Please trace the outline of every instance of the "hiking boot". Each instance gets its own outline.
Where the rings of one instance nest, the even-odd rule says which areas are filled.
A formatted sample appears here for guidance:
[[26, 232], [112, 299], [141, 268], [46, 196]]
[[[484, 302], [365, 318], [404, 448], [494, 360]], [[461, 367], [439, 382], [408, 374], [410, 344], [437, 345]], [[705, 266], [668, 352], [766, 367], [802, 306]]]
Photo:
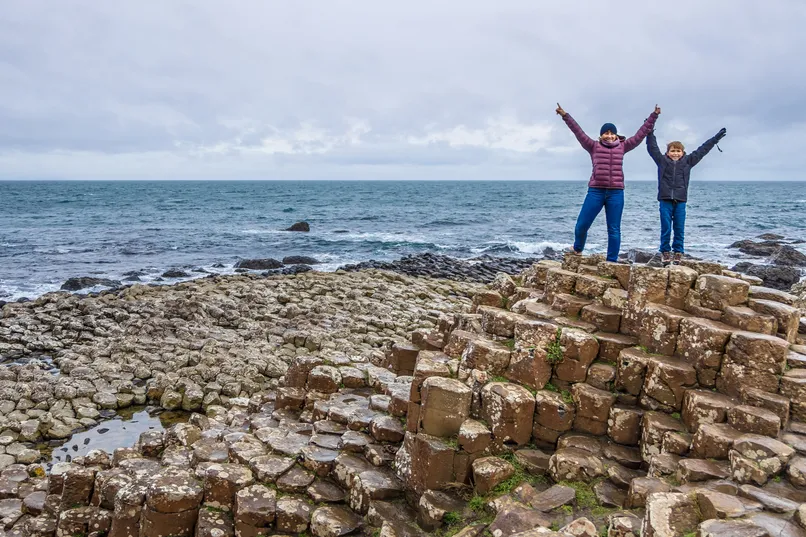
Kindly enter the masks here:
[[680, 265], [680, 264], [682, 260], [682, 255], [684, 255], [680, 252], [675, 252], [673, 256], [672, 264], [676, 265]]
[[566, 254], [580, 256], [582, 255], [582, 252], [580, 252], [576, 251], [573, 247], [570, 247], [565, 250], [564, 249], [564, 254]]
[[666, 251], [668, 252], [662, 252], [661, 255], [661, 262], [663, 266], [665, 266], [669, 265], [672, 261], [672, 256], [671, 252]]

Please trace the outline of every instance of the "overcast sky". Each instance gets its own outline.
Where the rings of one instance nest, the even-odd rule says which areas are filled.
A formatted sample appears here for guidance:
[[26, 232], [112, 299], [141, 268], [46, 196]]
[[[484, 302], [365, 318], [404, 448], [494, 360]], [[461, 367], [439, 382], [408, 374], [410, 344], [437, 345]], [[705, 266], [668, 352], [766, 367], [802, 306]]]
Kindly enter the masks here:
[[[139, 1], [7, 0], [0, 11], [0, 178], [162, 179], [587, 179], [591, 162], [554, 111], [557, 100], [593, 136], [604, 122], [614, 122], [621, 133], [632, 135], [657, 102], [663, 109], [657, 128], [659, 142], [681, 139], [690, 150], [725, 126], [729, 135], [695, 172], [695, 179], [806, 179], [806, 68], [806, 1], [677, 0], [673, 2], [564, 0], [441, 0], [397, 2], [354, 0], [288, 1]], [[626, 157], [627, 180], [654, 179], [653, 165], [643, 145]]]

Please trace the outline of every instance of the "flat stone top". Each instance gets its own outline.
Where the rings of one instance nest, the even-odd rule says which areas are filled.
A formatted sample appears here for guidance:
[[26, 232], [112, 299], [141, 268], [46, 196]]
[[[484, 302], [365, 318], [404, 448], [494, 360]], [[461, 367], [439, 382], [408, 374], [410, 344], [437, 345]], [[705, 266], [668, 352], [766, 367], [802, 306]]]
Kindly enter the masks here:
[[432, 388], [455, 392], [458, 394], [464, 394], [471, 393], [471, 389], [460, 381], [456, 379], [434, 376], [426, 379], [423, 383], [422, 388], [424, 391]]
[[751, 298], [772, 300], [786, 304], [786, 305], [794, 306], [798, 298], [793, 295], [784, 291], [761, 286], [750, 285], [749, 294]]

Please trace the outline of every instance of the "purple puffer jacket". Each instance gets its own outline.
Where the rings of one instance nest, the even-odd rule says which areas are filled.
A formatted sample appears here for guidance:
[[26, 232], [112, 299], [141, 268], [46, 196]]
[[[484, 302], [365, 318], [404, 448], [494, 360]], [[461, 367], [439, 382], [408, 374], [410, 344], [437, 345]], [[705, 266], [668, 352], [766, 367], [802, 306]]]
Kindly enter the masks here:
[[597, 188], [624, 189], [624, 183], [623, 160], [624, 154], [636, 148], [652, 130], [659, 115], [653, 112], [645, 121], [634, 136], [626, 139], [621, 135], [617, 142], [607, 143], [590, 138], [567, 112], [563, 119], [584, 149], [590, 153], [593, 165], [593, 170], [588, 186]]

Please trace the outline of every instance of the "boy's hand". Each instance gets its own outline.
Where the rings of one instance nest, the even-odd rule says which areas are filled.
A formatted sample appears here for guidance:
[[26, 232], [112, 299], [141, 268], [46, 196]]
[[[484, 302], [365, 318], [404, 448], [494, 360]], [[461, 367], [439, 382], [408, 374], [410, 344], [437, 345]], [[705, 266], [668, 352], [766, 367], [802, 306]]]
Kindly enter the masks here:
[[659, 116], [661, 113], [661, 108], [656, 104], [655, 106], [654, 113], [658, 114]]
[[726, 129], [724, 128], [722, 128], [717, 134], [716, 136], [718, 141], [725, 137], [726, 135]]
[[562, 117], [565, 117], [567, 113], [567, 111], [566, 113], [558, 102], [557, 105], [556, 113]]

